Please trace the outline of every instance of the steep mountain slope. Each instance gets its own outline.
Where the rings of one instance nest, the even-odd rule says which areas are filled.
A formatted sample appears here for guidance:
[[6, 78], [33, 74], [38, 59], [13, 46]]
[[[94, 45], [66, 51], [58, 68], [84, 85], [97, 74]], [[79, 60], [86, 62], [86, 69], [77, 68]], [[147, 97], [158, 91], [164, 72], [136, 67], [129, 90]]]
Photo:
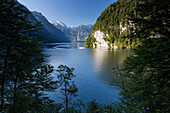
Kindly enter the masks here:
[[55, 27], [55, 26], [48, 22], [48, 20], [40, 13], [35, 11], [33, 12], [32, 13], [32, 14], [36, 19], [37, 20], [42, 23], [43, 27], [48, 33], [49, 37], [52, 37], [46, 40], [49, 42], [69, 42], [69, 39], [67, 39], [64, 33], [60, 30]]
[[93, 25], [80, 25], [77, 27], [72, 27], [68, 28], [72, 31], [73, 36], [75, 36], [74, 40], [81, 41], [85, 41], [88, 36], [91, 35], [92, 29], [93, 29]]
[[[58, 29], [48, 22], [46, 18], [39, 13], [35, 12], [32, 12], [32, 14], [25, 6], [23, 7], [26, 11], [30, 12], [30, 14], [28, 16], [29, 20], [32, 21], [33, 25], [34, 24], [38, 22], [42, 22], [43, 26], [42, 25], [42, 29], [39, 33], [43, 35], [45, 35], [43, 36], [48, 38], [46, 39], [42, 38], [42, 40], [41, 41], [45, 43], [49, 43], [62, 42], [69, 42], [69, 41], [66, 37], [64, 33]], [[24, 6], [21, 4], [16, 0], [17, 4], [20, 5]]]
[[72, 27], [70, 27], [66, 25], [62, 22], [58, 21], [50, 21], [51, 25], [52, 24], [57, 28], [64, 32], [67, 38], [68, 38], [72, 41], [85, 41], [85, 40], [88, 36], [89, 34], [90, 36], [93, 28], [93, 25], [80, 25], [77, 27], [70, 26]]
[[[137, 41], [139, 40], [133, 40], [128, 37], [133, 31], [134, 25], [130, 22], [128, 18], [130, 13], [136, 13], [134, 9], [136, 5], [138, 0], [118, 0], [112, 4], [104, 11], [101, 14], [98, 18], [93, 28], [92, 34], [88, 39], [86, 43], [87, 47], [101, 46], [106, 47], [125, 48], [129, 48], [136, 47], [134, 46], [138, 43]], [[95, 42], [94, 40], [93, 38], [95, 38]]]
[[49, 21], [50, 23], [54, 25], [58, 28], [63, 29], [64, 28], [68, 28], [68, 26], [62, 22], [60, 21]]
[[64, 32], [67, 38], [67, 39], [71, 40], [72, 35], [71, 34], [71, 30], [68, 28], [69, 27], [62, 22], [58, 21], [49, 21], [50, 23], [54, 25], [57, 29], [59, 29], [63, 32]]

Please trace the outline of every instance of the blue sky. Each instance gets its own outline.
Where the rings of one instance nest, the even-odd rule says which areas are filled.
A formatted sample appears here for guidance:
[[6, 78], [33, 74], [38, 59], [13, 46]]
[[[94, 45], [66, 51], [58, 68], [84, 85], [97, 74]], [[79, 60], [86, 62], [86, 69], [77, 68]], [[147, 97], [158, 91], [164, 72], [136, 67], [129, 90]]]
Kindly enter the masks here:
[[74, 25], [72, 26], [77, 26], [81, 24], [95, 24], [96, 20], [105, 9], [116, 0], [17, 0], [24, 5], [31, 11], [36, 11], [40, 12], [49, 20], [58, 20], [64, 22], [65, 24], [69, 26]]

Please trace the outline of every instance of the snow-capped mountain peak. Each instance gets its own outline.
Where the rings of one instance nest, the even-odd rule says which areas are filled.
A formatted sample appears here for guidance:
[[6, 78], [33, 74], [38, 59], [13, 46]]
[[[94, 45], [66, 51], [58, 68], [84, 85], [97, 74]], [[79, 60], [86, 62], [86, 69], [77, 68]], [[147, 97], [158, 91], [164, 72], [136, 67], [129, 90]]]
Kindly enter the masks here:
[[63, 22], [59, 21], [49, 21], [50, 23], [56, 26], [61, 25], [59, 26], [66, 27], [67, 29], [67, 24], [66, 26]]
[[91, 34], [92, 28], [93, 30], [93, 25], [80, 25], [77, 27], [72, 26], [74, 25], [68, 26], [62, 22], [60, 21], [48, 21], [55, 26], [57, 28], [64, 32], [67, 38], [70, 39], [72, 40], [70, 41], [85, 41], [86, 37]]
[[70, 28], [74, 28], [74, 26], [72, 25], [70, 26], [68, 27]]

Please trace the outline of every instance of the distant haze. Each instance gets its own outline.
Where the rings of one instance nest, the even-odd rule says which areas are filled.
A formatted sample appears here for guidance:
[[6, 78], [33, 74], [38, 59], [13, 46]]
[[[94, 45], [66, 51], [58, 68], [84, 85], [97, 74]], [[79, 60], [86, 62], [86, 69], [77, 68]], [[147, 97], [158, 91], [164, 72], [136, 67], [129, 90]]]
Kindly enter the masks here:
[[95, 24], [95, 23], [97, 19], [104, 10], [111, 4], [117, 0], [17, 0], [21, 3], [26, 6], [29, 10], [33, 11], [37, 11], [42, 13], [48, 20], [52, 20], [56, 21], [56, 20], [64, 22], [66, 25], [71, 26], [77, 26], [83, 24], [83, 25], [90, 24]]

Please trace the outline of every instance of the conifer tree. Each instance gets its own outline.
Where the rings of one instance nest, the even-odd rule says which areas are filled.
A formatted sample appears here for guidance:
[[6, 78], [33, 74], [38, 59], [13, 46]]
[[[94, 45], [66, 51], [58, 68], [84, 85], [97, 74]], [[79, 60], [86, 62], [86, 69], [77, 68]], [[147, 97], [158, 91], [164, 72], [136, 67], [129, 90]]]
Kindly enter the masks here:
[[53, 67], [49, 65], [44, 65], [44, 59], [45, 55], [42, 53], [43, 47], [42, 43], [37, 41], [41, 36], [36, 32], [41, 28], [40, 22], [35, 25], [28, 19], [29, 12], [21, 5], [17, 1], [13, 0], [1, 0], [0, 3], [0, 89], [1, 93], [0, 98], [1, 105], [0, 106], [0, 112], [8, 112], [19, 113], [35, 111], [41, 110], [41, 105], [45, 104], [45, 100], [48, 98], [45, 98], [44, 91], [51, 91], [56, 88], [56, 83], [50, 73], [53, 72]]
[[136, 14], [133, 13], [130, 18], [136, 27], [135, 31], [132, 37], [135, 39], [141, 38], [142, 44], [135, 49], [133, 55], [129, 57], [124, 61], [123, 66], [120, 71], [119, 80], [124, 80], [124, 90], [121, 92], [122, 96], [121, 100], [124, 105], [124, 111], [127, 112], [163, 112], [161, 113], [169, 112], [169, 101], [170, 94], [169, 90], [170, 80], [169, 78], [170, 74], [170, 45], [170, 40], [169, 38], [170, 34], [169, 30], [170, 26], [169, 21], [169, 5], [170, 5], [168, 0], [140, 0], [139, 4], [137, 4]]

